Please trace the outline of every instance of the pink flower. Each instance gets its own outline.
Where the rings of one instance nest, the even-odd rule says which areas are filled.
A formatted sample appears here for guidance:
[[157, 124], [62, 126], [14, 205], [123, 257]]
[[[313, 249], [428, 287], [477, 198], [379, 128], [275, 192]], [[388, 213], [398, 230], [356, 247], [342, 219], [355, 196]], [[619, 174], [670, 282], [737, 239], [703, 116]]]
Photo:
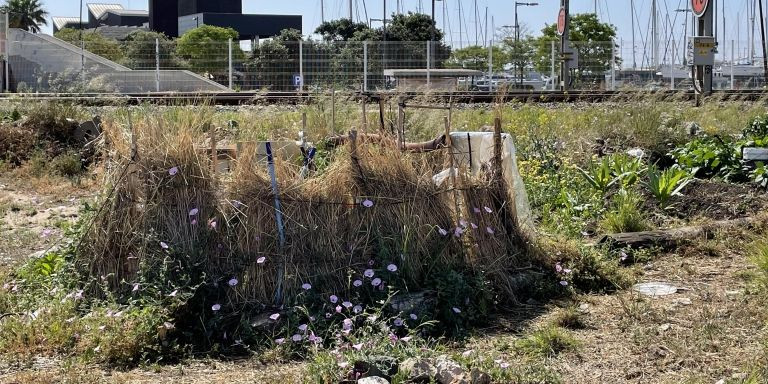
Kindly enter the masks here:
[[190, 222], [190, 224], [194, 226], [195, 224], [196, 226], [198, 222], [197, 219], [192, 219]]
[[292, 340], [295, 342], [300, 342], [303, 338], [303, 336], [298, 334], [296, 334], [292, 336]]
[[312, 288], [311, 284], [307, 283], [305, 283], [302, 285], [302, 289], [306, 290], [310, 290]]
[[228, 285], [232, 287], [236, 286], [239, 282], [236, 278], [233, 278], [228, 281]]
[[301, 324], [298, 328], [300, 331], [305, 332], [307, 331], [308, 327], [308, 325], [306, 324]]
[[560, 285], [564, 286], [568, 286], [570, 284], [566, 281], [560, 281]]
[[208, 225], [211, 230], [215, 230], [217, 227], [217, 221], [216, 223], [215, 219], [211, 219], [208, 221]]
[[409, 317], [413, 320], [417, 320], [418, 318], [418, 316], [417, 315], [412, 313]]
[[510, 364], [506, 362], [503, 362], [499, 364], [499, 367], [503, 369], [506, 369], [510, 367]]
[[352, 329], [353, 325], [353, 321], [350, 319], [344, 319], [343, 322], [343, 330], [344, 330], [348, 331]]
[[448, 235], [448, 231], [440, 227], [438, 227], [438, 231], [442, 236], [446, 236]]
[[461, 225], [463, 228], [467, 228], [468, 224], [466, 220], [463, 219], [459, 220], [460, 227]]
[[354, 344], [353, 343], [352, 348], [358, 351], [360, 351], [362, 349], [363, 345], [363, 343], [358, 343], [360, 344]]
[[168, 296], [169, 297], [176, 297], [178, 293], [178, 290], [175, 290], [171, 292]]
[[558, 273], [562, 273], [563, 269], [561, 264], [559, 263], [557, 263], [555, 267], [556, 272]]
[[380, 278], [376, 278], [371, 282], [372, 286], [377, 287], [380, 285], [381, 285], [382, 281]]
[[332, 317], [332, 314], [330, 313], [326, 313], [325, 315], [326, 319], [328, 319]]
[[461, 237], [464, 231], [461, 227], [456, 227], [454, 231], [454, 236], [457, 237]]
[[622, 251], [621, 254], [621, 260], [622, 262], [627, 260], [629, 256], [628, 255], [627, 253]]
[[174, 176], [178, 173], [179, 169], [178, 167], [173, 167], [168, 170], [169, 175]]
[[390, 341], [392, 342], [396, 342], [398, 341], [398, 337], [395, 334], [391, 333], [390, 332], [389, 337]]
[[373, 270], [372, 269], [368, 269], [364, 271], [364, 276], [370, 278], [372, 278], [375, 274]]
[[193, 208], [193, 209], [189, 211], [189, 216], [196, 216], [198, 213], [199, 212], [198, 208]]
[[404, 342], [407, 342], [411, 340], [413, 338], [410, 336], [405, 336], [407, 337], [402, 337], [400, 340]]
[[459, 308], [455, 307], [452, 308], [452, 309], [454, 313], [458, 314], [462, 312]]
[[362, 281], [358, 279], [353, 282], [353, 286], [358, 287], [362, 286], [363, 284], [363, 282]]
[[367, 199], [362, 202], [363, 207], [370, 208], [374, 206], [374, 202], [368, 199]]
[[212, 304], [211, 310], [215, 312], [220, 310], [221, 309], [221, 305], [219, 304], [214, 304], [213, 306]]
[[53, 230], [47, 228], [42, 231], [41, 236], [45, 238], [46, 237], [51, 236], [49, 235], [53, 234]]
[[401, 327], [403, 324], [403, 320], [402, 320], [398, 318], [394, 320], [394, 325], [397, 327]]
[[569, 274], [573, 271], [570, 269], [564, 269], [563, 272], [565, 274]]
[[363, 310], [362, 306], [358, 305], [357, 305], [353, 307], [353, 312], [357, 314], [361, 313]]
[[266, 259], [265, 257], [259, 257], [257, 260], [257, 264], [261, 264], [265, 263]]
[[479, 214], [481, 213], [481, 210], [479, 208], [475, 207], [473, 209], [474, 213]]
[[331, 295], [329, 299], [330, 299], [330, 302], [335, 304], [336, 303], [338, 302], [339, 298], [335, 295]]
[[347, 307], [347, 309], [352, 307], [353, 305], [352, 303], [348, 301], [344, 301], [342, 304], [346, 309]]
[[161, 248], [166, 249], [166, 250], [170, 248], [169, 247], [167, 243], [161, 241], [159, 244], [160, 244]]
[[139, 291], [140, 287], [140, 284], [138, 283], [134, 283], [133, 287], [132, 292], [136, 292]]
[[335, 308], [335, 310], [337, 313], [341, 313], [343, 309], [341, 306], [337, 305]]
[[398, 267], [394, 264], [389, 264], [387, 267], [388, 271], [392, 272], [396, 272], [398, 269]]
[[488, 233], [492, 235], [496, 233], [495, 232], [493, 228], [489, 227], [486, 228], [486, 229]]
[[478, 225], [474, 224], [476, 223], [471, 223], [471, 227], [474, 229], [478, 229], [479, 228]]
[[270, 315], [269, 318], [274, 321], [277, 321], [279, 319], [280, 315], [279, 313], [277, 313]]
[[165, 329], [170, 330], [174, 329], [175, 328], [174, 324], [173, 324], [169, 322], [164, 322], [163, 326], [164, 326]]
[[492, 209], [486, 206], [485, 208], [484, 206], [484, 210], [488, 213], [492, 213], [493, 211]]
[[286, 338], [277, 338], [279, 339], [275, 339], [275, 343], [279, 345], [284, 344], [286, 340], [284, 339]]

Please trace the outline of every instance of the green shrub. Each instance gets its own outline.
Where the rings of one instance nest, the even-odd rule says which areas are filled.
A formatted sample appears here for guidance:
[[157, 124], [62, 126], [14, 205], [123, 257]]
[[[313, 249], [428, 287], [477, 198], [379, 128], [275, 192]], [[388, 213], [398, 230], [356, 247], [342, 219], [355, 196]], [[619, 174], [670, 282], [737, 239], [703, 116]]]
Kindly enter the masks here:
[[738, 144], [728, 137], [712, 136], [706, 135], [695, 139], [684, 145], [673, 150], [669, 154], [675, 161], [677, 165], [695, 177], [702, 178], [721, 177], [728, 181], [745, 181], [746, 178], [742, 169], [740, 148]]
[[50, 167], [53, 172], [61, 176], [70, 177], [76, 176], [82, 173], [84, 169], [80, 155], [76, 152], [71, 151], [57, 156], [51, 160]]
[[554, 357], [562, 352], [576, 349], [578, 344], [575, 338], [566, 331], [560, 328], [550, 326], [536, 331], [516, 343], [516, 347], [523, 353], [530, 356], [550, 357]]
[[648, 171], [648, 181], [646, 184], [648, 188], [653, 195], [659, 202], [662, 208], [668, 207], [670, 199], [674, 196], [680, 196], [681, 192], [691, 181], [690, 177], [686, 171], [675, 167], [659, 172], [658, 168], [654, 167], [650, 167]]
[[611, 210], [605, 213], [604, 218], [601, 220], [600, 225], [603, 231], [612, 233], [633, 232], [645, 231], [649, 227], [645, 220], [644, 215], [640, 208], [641, 198], [636, 192], [622, 190], [614, 196]]
[[596, 190], [604, 193], [619, 180], [614, 174], [611, 159], [607, 157], [603, 157], [599, 162], [591, 162], [587, 171], [581, 168], [577, 168], [587, 182]]

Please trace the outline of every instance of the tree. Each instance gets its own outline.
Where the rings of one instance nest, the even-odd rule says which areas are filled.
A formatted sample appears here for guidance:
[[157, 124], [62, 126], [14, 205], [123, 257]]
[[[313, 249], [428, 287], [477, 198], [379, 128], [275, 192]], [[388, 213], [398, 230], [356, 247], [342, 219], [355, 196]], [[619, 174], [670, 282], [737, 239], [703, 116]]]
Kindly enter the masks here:
[[56, 32], [55, 37], [80, 48], [82, 39], [84, 49], [94, 54], [98, 55], [115, 62], [119, 62], [123, 57], [123, 53], [117, 40], [107, 38], [97, 32], [91, 31], [82, 31], [70, 28], [65, 28]]
[[[453, 51], [450, 57], [446, 63], [446, 67], [453, 68], [459, 68], [476, 70], [488, 72], [489, 49], [479, 46], [470, 46], [457, 50]], [[503, 70], [505, 65], [508, 61], [506, 53], [499, 46], [493, 46], [493, 71], [499, 71]]]
[[230, 39], [234, 40], [233, 47], [233, 60], [241, 61], [245, 56], [238, 43], [239, 34], [235, 29], [204, 25], [188, 31], [177, 40], [177, 44], [176, 51], [180, 58], [185, 59], [190, 67], [198, 73], [207, 73], [214, 77], [224, 77], [228, 72], [228, 43]]
[[132, 33], [123, 41], [122, 48], [125, 55], [123, 63], [126, 66], [133, 69], [153, 69], [157, 66], [156, 57], [156, 41], [159, 42], [159, 49], [160, 67], [163, 69], [177, 68], [179, 65], [175, 50], [175, 44], [165, 34], [152, 31], [139, 30]]
[[[617, 56], [616, 61], [612, 63], [613, 49], [616, 48], [613, 42], [616, 36], [616, 27], [608, 23], [601, 23], [595, 13], [572, 15], [570, 19], [570, 38], [572, 47], [578, 51], [579, 59], [578, 74], [583, 78], [587, 76], [600, 77], [613, 66], [620, 65], [620, 60]], [[551, 65], [551, 52], [552, 42], [555, 41], [556, 56], [560, 56], [560, 47], [556, 24], [551, 24], [542, 29], [542, 36], [536, 40], [536, 50], [534, 61], [536, 68], [541, 72], [548, 71]]]
[[293, 29], [282, 30], [280, 35], [268, 40], [253, 48], [248, 67], [249, 76], [247, 89], [265, 89], [285, 91], [296, 89], [293, 85], [293, 75], [299, 72], [299, 43], [302, 39], [301, 32]]
[[320, 34], [325, 41], [345, 41], [352, 40], [358, 33], [370, 31], [371, 29], [364, 23], [355, 23], [349, 19], [339, 19], [337, 20], [327, 21], [322, 23], [315, 31], [316, 34]]
[[9, 18], [9, 27], [22, 29], [29, 32], [38, 33], [41, 25], [47, 25], [47, 19], [48, 12], [44, 10], [39, 0], [7, 0], [6, 4], [0, 8], [3, 13], [7, 13]]

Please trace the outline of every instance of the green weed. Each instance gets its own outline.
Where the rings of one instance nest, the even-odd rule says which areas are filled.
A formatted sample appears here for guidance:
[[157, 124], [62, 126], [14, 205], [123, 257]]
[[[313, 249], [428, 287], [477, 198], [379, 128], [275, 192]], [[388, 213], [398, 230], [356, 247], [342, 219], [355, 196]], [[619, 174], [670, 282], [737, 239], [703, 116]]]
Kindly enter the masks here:
[[611, 233], [638, 232], [646, 230], [649, 226], [645, 220], [644, 215], [640, 208], [641, 197], [635, 192], [622, 190], [613, 197], [612, 209], [605, 213], [604, 217], [600, 223], [600, 227], [606, 232]]
[[561, 352], [575, 350], [579, 344], [574, 337], [566, 331], [560, 328], [550, 326], [539, 330], [535, 331], [523, 339], [517, 341], [516, 348], [522, 353], [529, 356], [554, 357]]
[[648, 180], [646, 185], [650, 191], [657, 200], [662, 208], [667, 208], [672, 197], [681, 195], [681, 191], [692, 181], [687, 172], [681, 169], [674, 167], [660, 172], [655, 166], [648, 169]]

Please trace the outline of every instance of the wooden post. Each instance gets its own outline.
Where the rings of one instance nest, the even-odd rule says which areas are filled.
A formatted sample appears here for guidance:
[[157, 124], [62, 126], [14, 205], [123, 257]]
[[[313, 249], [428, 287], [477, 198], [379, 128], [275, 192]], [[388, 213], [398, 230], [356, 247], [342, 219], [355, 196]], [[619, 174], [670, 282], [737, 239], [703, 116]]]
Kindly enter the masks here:
[[397, 126], [398, 148], [404, 148], [405, 138], [404, 126], [405, 122], [404, 101], [402, 100], [398, 100], [398, 117]]
[[368, 127], [367, 120], [367, 97], [363, 97], [362, 102], [362, 122], [363, 130], [367, 132]]
[[384, 103], [383, 98], [379, 98], [379, 116], [381, 133], [384, 134], [386, 133], [385, 123], [384, 116]]
[[307, 116], [306, 112], [303, 112], [302, 115], [302, 130], [306, 135], [307, 125]]
[[211, 155], [211, 167], [212, 179], [215, 185], [217, 178], [217, 165], [218, 161], [217, 146], [215, 127], [207, 123], [210, 135]]
[[332, 133], [336, 134], [336, 91], [334, 88], [332, 91]]
[[494, 151], [493, 156], [494, 164], [494, 174], [495, 182], [501, 181], [502, 173], [502, 149], [501, 126], [501, 119], [497, 117], [494, 121]]

